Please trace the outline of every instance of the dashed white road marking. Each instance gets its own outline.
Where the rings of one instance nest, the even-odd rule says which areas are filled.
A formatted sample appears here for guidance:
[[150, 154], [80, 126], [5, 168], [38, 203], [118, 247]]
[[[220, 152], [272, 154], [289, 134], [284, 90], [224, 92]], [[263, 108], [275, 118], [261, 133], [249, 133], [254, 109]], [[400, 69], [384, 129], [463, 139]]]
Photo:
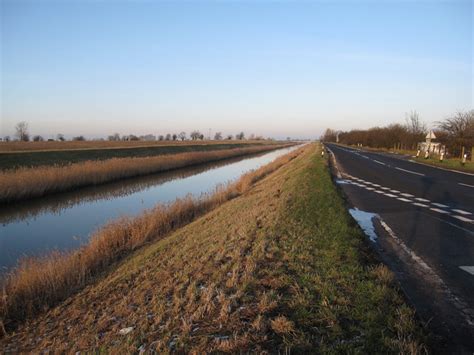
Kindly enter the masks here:
[[397, 197], [398, 200], [406, 202], [411, 202], [411, 200], [404, 198], [399, 197], [398, 199]]
[[415, 198], [415, 200], [423, 202], [425, 202], [429, 203], [431, 201], [423, 198]]
[[384, 192], [380, 190], [375, 190], [373, 191], [380, 194], [384, 194]]
[[380, 161], [373, 159], [373, 161], [377, 163], [385, 166], [386, 164]]
[[400, 191], [396, 190], [391, 190], [389, 191], [396, 194], [400, 193]]
[[402, 196], [406, 197], [410, 197], [410, 198], [415, 196], [408, 193], [401, 193]]
[[462, 210], [458, 209], [452, 209], [452, 211], [453, 211], [460, 214], [465, 215], [470, 215], [473, 213]]
[[431, 203], [434, 205], [438, 207], [444, 208], [448, 208], [449, 206], [439, 203]]
[[460, 185], [468, 187], [474, 188], [474, 185], [471, 185], [463, 183], [457, 183]]
[[420, 173], [409, 170], [404, 169], [397, 167], [395, 167], [395, 169], [409, 173], [421, 176], [425, 176], [425, 174]]
[[471, 274], [472, 275], [474, 275], [474, 266], [459, 266], [459, 268]]
[[380, 187], [380, 185], [373, 183], [372, 182], [372, 186], [376, 187]]
[[383, 187], [382, 185], [381, 189], [385, 190], [389, 190], [391, 189], [387, 187]]
[[430, 208], [430, 210], [440, 213], [445, 214], [449, 214], [449, 212], [447, 211], [436, 208]]
[[455, 215], [451, 216], [453, 217], [464, 222], [470, 223], [474, 223], [474, 220], [461, 216]]
[[392, 194], [384, 193], [384, 195], [389, 197], [396, 198], [397, 196]]
[[414, 203], [413, 204], [417, 206], [422, 207], [428, 208], [429, 206], [428, 205], [416, 202]]

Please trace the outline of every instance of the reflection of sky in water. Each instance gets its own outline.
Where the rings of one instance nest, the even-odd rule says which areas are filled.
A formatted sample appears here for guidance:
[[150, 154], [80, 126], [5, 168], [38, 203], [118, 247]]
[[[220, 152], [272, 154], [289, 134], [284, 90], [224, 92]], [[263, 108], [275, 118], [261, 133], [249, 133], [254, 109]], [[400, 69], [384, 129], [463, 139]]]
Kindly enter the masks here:
[[[55, 212], [45, 210], [25, 219], [8, 222], [4, 222], [0, 228], [0, 267], [11, 267], [20, 256], [38, 254], [53, 249], [63, 250], [74, 247], [87, 240], [89, 234], [107, 222], [122, 215], [137, 215], [144, 209], [154, 207], [157, 203], [170, 202], [191, 193], [197, 196], [204, 192], [212, 191], [216, 185], [236, 179], [243, 173], [261, 166], [295, 148], [287, 148], [268, 153], [258, 157], [246, 159], [198, 173], [187, 177], [166, 181], [158, 181], [156, 185], [146, 186], [131, 193], [119, 196], [109, 196], [105, 194], [100, 199], [80, 201]], [[96, 190], [102, 188], [96, 186]], [[102, 186], [106, 189], [107, 185]]]

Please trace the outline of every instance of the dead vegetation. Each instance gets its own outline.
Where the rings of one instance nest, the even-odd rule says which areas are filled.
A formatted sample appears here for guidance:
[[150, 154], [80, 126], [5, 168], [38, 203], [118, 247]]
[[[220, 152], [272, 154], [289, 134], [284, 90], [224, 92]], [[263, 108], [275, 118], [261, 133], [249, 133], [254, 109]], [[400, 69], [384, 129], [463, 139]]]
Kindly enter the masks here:
[[4, 203], [42, 196], [53, 193], [61, 192], [90, 185], [96, 185], [120, 179], [161, 172], [193, 165], [272, 150], [287, 145], [266, 145], [251, 147], [199, 152], [191, 152], [150, 157], [120, 158], [115, 158], [102, 161], [89, 161], [63, 166], [45, 166], [30, 168], [19, 168], [15, 170], [0, 171], [0, 203]]
[[[363, 235], [356, 225], [352, 223], [332, 183], [323, 160], [312, 146], [250, 188], [240, 197], [232, 200], [168, 236], [136, 252], [103, 277], [51, 310], [17, 329], [0, 341], [5, 352], [31, 351], [136, 353], [143, 351], [162, 353], [244, 352], [273, 353], [293, 352], [304, 353], [391, 353], [418, 354], [426, 352], [413, 312], [404, 302], [389, 271], [372, 258]], [[241, 189], [254, 179], [249, 175]], [[273, 170], [267, 167], [266, 175]]]
[[243, 175], [238, 181], [227, 186], [218, 186], [213, 193], [204, 195], [199, 198], [187, 197], [166, 205], [159, 205], [135, 218], [122, 218], [106, 225], [93, 235], [88, 244], [78, 250], [71, 253], [54, 253], [43, 258], [34, 258], [22, 260], [17, 268], [5, 278], [3, 286], [3, 296], [0, 300], [0, 318], [7, 326], [11, 326], [17, 322], [40, 312], [46, 307], [52, 306], [83, 287], [111, 265], [151, 241], [155, 241], [233, 198], [240, 195], [249, 189], [252, 184], [294, 158], [301, 150], [297, 150], [281, 157], [257, 170]]

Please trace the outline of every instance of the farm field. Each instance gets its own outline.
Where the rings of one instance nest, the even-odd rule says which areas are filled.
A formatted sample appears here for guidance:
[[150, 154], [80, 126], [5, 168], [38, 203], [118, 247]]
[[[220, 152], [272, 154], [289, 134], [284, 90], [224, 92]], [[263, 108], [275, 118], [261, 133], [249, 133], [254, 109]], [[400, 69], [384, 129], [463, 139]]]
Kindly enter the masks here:
[[103, 160], [115, 158], [136, 157], [145, 157], [189, 152], [219, 150], [263, 145], [280, 144], [282, 142], [262, 141], [200, 141], [166, 142], [156, 141], [152, 142], [138, 141], [111, 142], [105, 141], [87, 141], [83, 142], [68, 141], [64, 142], [0, 142], [0, 170], [14, 169], [21, 167], [34, 167], [48, 165], [64, 165], [91, 160]]
[[[375, 258], [364, 235], [349, 215], [340, 196], [332, 182], [325, 159], [320, 157], [320, 145], [312, 144], [255, 172], [245, 176], [226, 192], [232, 192], [205, 215], [198, 215], [195, 221], [156, 239], [143, 237], [144, 243], [128, 247], [128, 256], [104, 266], [101, 272], [90, 279], [89, 286], [0, 339], [0, 344], [5, 351], [66, 351], [102, 350], [128, 352], [154, 350], [161, 352], [181, 351], [186, 352], [221, 351], [227, 352], [268, 351], [287, 351], [308, 352], [316, 348], [322, 353], [422, 353], [426, 350], [425, 341], [412, 309], [405, 303], [391, 272]], [[51, 272], [48, 277], [28, 278], [24, 285], [51, 285], [52, 267], [47, 267]], [[150, 235], [149, 227], [135, 230], [134, 235]], [[33, 309], [24, 305], [20, 309]]]

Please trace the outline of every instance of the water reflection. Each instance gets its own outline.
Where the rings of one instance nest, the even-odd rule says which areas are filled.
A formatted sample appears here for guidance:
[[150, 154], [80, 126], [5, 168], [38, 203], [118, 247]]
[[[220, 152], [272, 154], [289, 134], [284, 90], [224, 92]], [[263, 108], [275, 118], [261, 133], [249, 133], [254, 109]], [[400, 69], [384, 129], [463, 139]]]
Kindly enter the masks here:
[[222, 184], [239, 177], [244, 172], [255, 169], [296, 148], [291, 147], [251, 157], [231, 159], [215, 163], [142, 177], [134, 178], [46, 197], [12, 205], [0, 209], [0, 268], [7, 269], [14, 265], [21, 256], [38, 255], [52, 249], [65, 250], [77, 247], [86, 241], [91, 233], [106, 222], [122, 215], [135, 215], [147, 208], [151, 208], [158, 203], [165, 203], [190, 194], [197, 195], [210, 191], [218, 184]]

